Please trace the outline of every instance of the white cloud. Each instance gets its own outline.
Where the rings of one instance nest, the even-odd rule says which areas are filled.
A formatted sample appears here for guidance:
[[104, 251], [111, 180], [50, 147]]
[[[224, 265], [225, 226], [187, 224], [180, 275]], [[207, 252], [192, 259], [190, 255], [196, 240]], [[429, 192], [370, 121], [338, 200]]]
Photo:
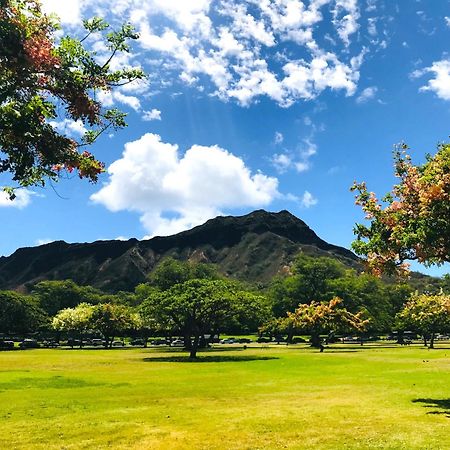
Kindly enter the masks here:
[[96, 94], [98, 99], [102, 104], [102, 105], [108, 108], [112, 106], [117, 102], [124, 104], [130, 107], [137, 112], [139, 112], [141, 108], [141, 104], [139, 99], [137, 97], [123, 94], [122, 92], [117, 90], [118, 91], [100, 91]]
[[377, 30], [376, 26], [377, 18], [369, 18], [368, 21], [368, 33], [373, 37], [377, 36]]
[[302, 207], [309, 208], [317, 204], [318, 202], [317, 198], [314, 197], [310, 192], [306, 190], [301, 198], [300, 202]]
[[446, 25], [449, 27], [450, 27], [450, 17], [446, 16], [444, 17]]
[[293, 162], [291, 156], [287, 154], [274, 154], [271, 159], [272, 164], [279, 173], [284, 173], [289, 169]]
[[218, 214], [224, 209], [239, 207], [259, 207], [269, 205], [273, 199], [279, 196], [277, 179], [258, 172], [253, 174], [246, 166], [242, 159], [217, 146], [209, 147], [194, 145], [181, 156], [177, 145], [162, 142], [160, 136], [153, 134], [145, 134], [139, 140], [127, 143], [121, 159], [117, 160], [108, 168], [109, 180], [100, 190], [91, 196], [91, 200], [105, 206], [112, 211], [130, 210], [140, 213], [143, 225], [150, 235], [167, 235], [197, 225]]
[[160, 120], [161, 120], [161, 111], [157, 109], [153, 108], [152, 110], [148, 111], [143, 111], [142, 119], [145, 121]]
[[27, 207], [31, 202], [32, 196], [36, 194], [34, 192], [24, 188], [20, 188], [15, 191], [16, 198], [14, 200], [10, 200], [10, 198], [8, 194], [1, 189], [4, 189], [0, 187], [0, 207], [10, 207], [20, 209]]
[[43, 245], [48, 244], [54, 241], [53, 239], [44, 238], [42, 239], [38, 239], [35, 241], [35, 245], [38, 246], [39, 246]]
[[42, 0], [43, 10], [47, 13], [53, 13], [57, 14], [61, 21], [62, 25], [76, 25], [81, 23], [81, 11], [83, 6], [85, 2], [82, 0], [72, 0], [68, 1], [54, 0]]
[[75, 120], [65, 118], [61, 121], [49, 121], [50, 125], [56, 129], [60, 133], [71, 136], [81, 136], [85, 134], [87, 130], [81, 120], [73, 121]]
[[277, 145], [279, 145], [283, 143], [284, 139], [284, 137], [282, 133], [277, 131], [275, 133], [274, 139], [274, 143]]
[[365, 88], [359, 95], [356, 99], [356, 103], [361, 104], [368, 102], [370, 100], [374, 99], [377, 93], [378, 89], [376, 86], [370, 86], [372, 87]]
[[421, 87], [419, 91], [431, 91], [435, 93], [438, 97], [444, 100], [450, 100], [450, 59], [446, 59], [448, 60], [443, 60], [434, 62], [431, 66], [421, 70], [414, 71], [411, 75], [414, 78], [420, 77], [428, 73], [431, 73], [435, 76], [429, 80], [427, 85]]
[[333, 21], [337, 29], [337, 33], [346, 46], [350, 46], [350, 36], [357, 31], [359, 27], [358, 20], [360, 16], [357, 0], [337, 0], [333, 12]]
[[[356, 37], [356, 33], [374, 34], [375, 21], [367, 30], [360, 30], [360, 13], [357, 0], [249, 0], [245, 1], [225, 0], [121, 0], [114, 2], [98, 0], [94, 4], [85, 0], [76, 0], [58, 3], [54, 0], [46, 0], [47, 6], [79, 21], [80, 10], [86, 18], [94, 13], [115, 21], [130, 20], [140, 32], [140, 38], [136, 44], [144, 49], [138, 59], [144, 66], [154, 60], [163, 76], [152, 77], [153, 89], [163, 88], [167, 79], [171, 80], [170, 84], [183, 83], [226, 101], [233, 100], [246, 107], [264, 95], [285, 108], [299, 101], [314, 99], [327, 89], [341, 91], [351, 97], [356, 91], [365, 48]], [[128, 88], [123, 88], [118, 95], [105, 98], [108, 103], [121, 102], [136, 110], [141, 108], [138, 97], [129, 96]], [[118, 68], [129, 65], [132, 59], [136, 60], [136, 54], [132, 53], [113, 60]], [[285, 54], [285, 60], [281, 66], [274, 55]], [[319, 39], [325, 26], [329, 40]], [[299, 51], [284, 52], [290, 43]], [[105, 57], [105, 48], [99, 48], [99, 57]], [[374, 2], [369, 1], [367, 8], [372, 9]], [[69, 15], [69, 2], [73, 11]]]

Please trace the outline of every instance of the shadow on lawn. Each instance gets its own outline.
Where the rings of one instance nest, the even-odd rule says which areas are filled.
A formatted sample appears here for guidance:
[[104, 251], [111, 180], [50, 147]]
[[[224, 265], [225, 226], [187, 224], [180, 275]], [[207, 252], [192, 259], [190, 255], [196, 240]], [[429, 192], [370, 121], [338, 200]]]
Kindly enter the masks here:
[[435, 410], [427, 412], [427, 414], [433, 414], [444, 415], [448, 418], [450, 418], [450, 398], [446, 399], [440, 399], [422, 398], [412, 400], [413, 403], [425, 403], [424, 408], [437, 408], [441, 410]]
[[203, 355], [199, 356], [195, 359], [190, 359], [188, 355], [178, 355], [176, 356], [172, 356], [152, 357], [143, 359], [144, 362], [174, 362], [197, 363], [220, 362], [239, 362], [250, 361], [269, 360], [280, 359], [272, 356], [243, 355]]

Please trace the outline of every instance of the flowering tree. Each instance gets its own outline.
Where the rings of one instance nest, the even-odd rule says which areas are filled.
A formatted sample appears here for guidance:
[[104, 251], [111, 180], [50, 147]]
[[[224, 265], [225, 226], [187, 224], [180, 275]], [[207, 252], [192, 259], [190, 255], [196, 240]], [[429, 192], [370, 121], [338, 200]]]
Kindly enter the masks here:
[[408, 268], [407, 260], [416, 260], [427, 265], [450, 262], [450, 144], [439, 144], [437, 153], [433, 156], [428, 155], [423, 165], [413, 165], [410, 157], [406, 152], [408, 147], [404, 144], [396, 148], [394, 154], [395, 174], [399, 179], [399, 183], [395, 185], [391, 193], [385, 196], [381, 203], [374, 193], [368, 191], [365, 183], [355, 183], [351, 189], [357, 192], [356, 203], [362, 207], [367, 219], [371, 222], [369, 226], [357, 224], [355, 230], [357, 239], [352, 246], [357, 254], [366, 256], [369, 269], [373, 274], [389, 273], [403, 274]]
[[328, 302], [319, 302], [313, 301], [308, 304], [300, 304], [298, 308], [293, 312], [288, 312], [288, 317], [287, 321], [291, 323], [293, 327], [304, 332], [311, 334], [311, 346], [320, 348], [321, 344], [320, 335], [332, 332], [348, 332], [353, 330], [359, 332], [364, 331], [369, 321], [362, 318], [363, 313], [359, 313], [355, 314], [351, 313], [341, 306], [343, 300], [338, 297], [334, 297]]
[[[110, 71], [110, 62], [117, 53], [129, 51], [128, 41], [139, 38], [130, 24], [123, 25], [120, 30], [106, 33], [103, 38], [109, 53], [104, 61], [99, 62], [94, 52], [84, 49], [84, 41], [93, 33], [105, 33], [109, 25], [98, 17], [83, 22], [87, 34], [80, 40], [65, 36], [56, 45], [54, 35], [59, 26], [55, 18], [44, 14], [38, 0], [0, 0], [0, 172], [9, 172], [18, 186], [44, 185], [46, 179], [57, 180], [63, 170], [70, 172], [75, 170], [80, 177], [95, 182], [103, 169], [103, 165], [84, 149], [109, 128], [118, 129], [125, 126], [125, 114], [115, 109], [103, 109], [95, 94], [145, 77], [140, 69], [132, 68]], [[67, 118], [81, 123], [87, 130], [82, 138], [78, 140], [58, 132], [49, 122], [58, 117], [62, 109]], [[5, 189], [14, 199], [14, 188]]]
[[430, 348], [434, 348], [435, 333], [450, 330], [450, 295], [436, 295], [414, 294], [405, 305], [402, 311], [397, 314], [396, 318], [400, 327], [404, 328], [411, 328], [422, 334], [425, 344], [428, 336], [430, 339]]
[[55, 330], [67, 332], [69, 335], [80, 338], [80, 347], [82, 347], [82, 338], [84, 333], [90, 328], [93, 311], [93, 306], [86, 303], [81, 303], [73, 308], [66, 308], [59, 311], [52, 320], [52, 325]]
[[125, 332], [134, 329], [138, 329], [141, 324], [139, 317], [131, 308], [124, 305], [108, 303], [99, 304], [92, 307], [92, 314], [90, 318], [90, 327], [94, 330], [100, 332], [103, 336], [105, 340], [105, 347], [111, 347], [115, 337], [121, 335]]

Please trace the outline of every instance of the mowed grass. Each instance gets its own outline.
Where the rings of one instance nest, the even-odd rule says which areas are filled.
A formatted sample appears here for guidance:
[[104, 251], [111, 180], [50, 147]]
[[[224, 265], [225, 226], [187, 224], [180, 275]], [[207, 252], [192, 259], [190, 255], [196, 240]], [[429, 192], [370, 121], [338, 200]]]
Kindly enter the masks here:
[[200, 362], [186, 362], [182, 357], [185, 353], [148, 349], [106, 350], [34, 350], [0, 353], [0, 449], [240, 449], [446, 449], [450, 449], [450, 349], [427, 350], [422, 348], [336, 347], [321, 353], [306, 347], [259, 346], [247, 349], [231, 348], [200, 353]]

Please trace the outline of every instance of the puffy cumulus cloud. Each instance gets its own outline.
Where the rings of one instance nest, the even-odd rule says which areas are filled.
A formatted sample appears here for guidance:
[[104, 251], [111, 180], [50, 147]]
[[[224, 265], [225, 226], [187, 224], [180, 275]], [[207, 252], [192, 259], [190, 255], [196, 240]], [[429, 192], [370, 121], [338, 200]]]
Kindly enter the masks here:
[[252, 174], [242, 159], [217, 146], [209, 147], [194, 145], [181, 156], [177, 145], [163, 142], [157, 134], [145, 134], [139, 140], [127, 143], [121, 159], [116, 161], [108, 168], [109, 180], [100, 190], [91, 196], [91, 200], [107, 207], [111, 212], [124, 210], [135, 211], [141, 214], [141, 222], [150, 235], [168, 235], [195, 226], [219, 214], [223, 209], [241, 207], [259, 207], [269, 205], [273, 199], [279, 196], [277, 179], [258, 172]]
[[417, 78], [422, 76], [428, 73], [432, 73], [434, 77], [430, 79], [426, 85], [421, 87], [419, 91], [431, 91], [435, 93], [441, 99], [449, 101], [450, 99], [450, 59], [443, 60], [434, 62], [431, 66], [424, 69], [415, 71], [411, 74], [413, 78]]
[[302, 206], [306, 208], [309, 208], [317, 204], [318, 202], [317, 198], [314, 197], [310, 192], [306, 190], [300, 200], [301, 207]]
[[[144, 2], [136, 0], [121, 0], [112, 3], [106, 0], [98, 0], [94, 4], [85, 0], [73, 1], [86, 17], [95, 13], [113, 21], [129, 20], [139, 30], [140, 38], [137, 44], [144, 50], [138, 59], [145, 65], [157, 60], [159, 70], [165, 75], [151, 79], [155, 89], [164, 85], [164, 80], [171, 79], [173, 83], [184, 83], [216, 96], [225, 101], [233, 100], [245, 107], [265, 96], [284, 107], [288, 107], [297, 101], [313, 99], [328, 89], [340, 91], [351, 97], [356, 92], [360, 69], [366, 49], [354, 36], [358, 33], [374, 34], [374, 27], [362, 30], [359, 24], [361, 16], [357, 0], [248, 0], [244, 2], [236, 0], [148, 0]], [[123, 102], [137, 110], [137, 103], [128, 99], [111, 98], [111, 101]], [[323, 27], [328, 27], [327, 39], [322, 39]], [[286, 56], [282, 64], [276, 57], [278, 53]], [[121, 61], [122, 66], [131, 61]], [[133, 59], [133, 54], [125, 58]]]
[[370, 100], [374, 99], [378, 91], [378, 89], [375, 85], [370, 87], [366, 88], [358, 95], [356, 99], [356, 103], [361, 104], [368, 102]]
[[20, 188], [15, 191], [16, 198], [14, 200], [10, 200], [10, 198], [8, 194], [2, 190], [0, 186], [0, 208], [5, 207], [9, 207], [13, 208], [22, 209], [26, 207], [31, 203], [32, 197], [35, 193], [34, 192], [24, 188]]

